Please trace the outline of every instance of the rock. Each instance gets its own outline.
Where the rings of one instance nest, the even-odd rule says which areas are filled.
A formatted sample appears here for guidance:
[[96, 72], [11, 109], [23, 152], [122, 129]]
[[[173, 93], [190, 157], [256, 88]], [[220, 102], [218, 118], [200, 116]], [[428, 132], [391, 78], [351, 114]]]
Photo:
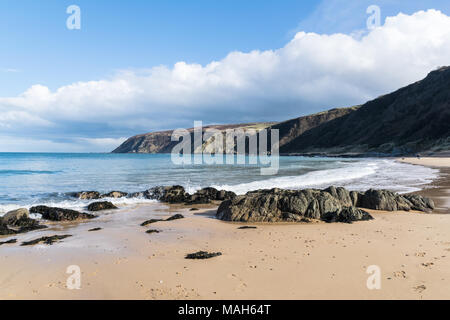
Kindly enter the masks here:
[[28, 209], [24, 208], [21, 208], [16, 210], [10, 211], [3, 216], [3, 222], [6, 224], [10, 225], [15, 223], [15, 222], [23, 217], [24, 218], [29, 218], [29, 213]]
[[198, 191], [192, 195], [186, 200], [186, 204], [207, 204], [213, 201], [220, 200], [218, 201], [230, 200], [236, 198], [236, 194], [232, 192], [223, 190], [220, 191], [214, 188], [210, 187], [206, 188], [204, 188]]
[[199, 252], [188, 254], [185, 257], [185, 259], [207, 259], [222, 255], [222, 253], [220, 252], [210, 253], [203, 251], [199, 251]]
[[257, 227], [253, 226], [242, 226], [237, 229], [257, 229]]
[[369, 213], [361, 209], [354, 207], [343, 207], [342, 209], [334, 213], [329, 212], [325, 214], [322, 218], [322, 220], [329, 223], [336, 222], [351, 223], [355, 221], [363, 221], [372, 220], [373, 218]]
[[141, 226], [147, 226], [147, 225], [161, 221], [164, 221], [161, 219], [151, 219], [146, 221], [142, 223], [141, 222]]
[[277, 188], [269, 190], [260, 190], [249, 192], [245, 195], [238, 196], [231, 200], [226, 200], [221, 203], [216, 214], [217, 218], [228, 221], [251, 222], [276, 222], [280, 221], [297, 222], [303, 222], [309, 219], [322, 220], [329, 222], [344, 222], [363, 221], [373, 219], [368, 213], [355, 207], [371, 209], [392, 211], [401, 210], [417, 210], [429, 212], [434, 208], [433, 200], [416, 195], [408, 195], [404, 196], [385, 190], [369, 190], [364, 193], [356, 192], [350, 192], [343, 188], [330, 187], [324, 190], [309, 189], [301, 190], [282, 190]]
[[101, 195], [102, 198], [120, 198], [125, 197], [129, 194], [128, 193], [119, 191], [113, 191], [106, 194]]
[[83, 191], [81, 192], [80, 192], [72, 194], [74, 196], [80, 199], [85, 200], [89, 200], [100, 199], [101, 197], [100, 193], [96, 191]]
[[38, 206], [30, 208], [30, 213], [37, 213], [41, 214], [43, 219], [54, 221], [72, 221], [82, 219], [92, 219], [97, 217], [91, 214], [79, 212], [74, 210], [43, 206]]
[[4, 244], [13, 244], [17, 242], [17, 239], [11, 239], [11, 240], [0, 242], [0, 246]]
[[434, 203], [431, 199], [417, 195], [402, 195], [386, 190], [375, 190], [371, 189], [359, 195], [357, 205], [363, 208], [378, 210], [395, 211], [401, 210], [406, 211], [415, 210], [425, 212], [431, 212], [435, 207]]
[[247, 193], [246, 195], [238, 196], [232, 200], [223, 201], [219, 207], [216, 215], [219, 219], [229, 221], [252, 222], [277, 222], [282, 221], [299, 222], [305, 218], [320, 219], [323, 214], [330, 212], [336, 212], [342, 208], [342, 204], [328, 192], [310, 189], [302, 190], [289, 190], [274, 189], [270, 190], [260, 190]]
[[58, 236], [60, 235], [55, 235], [49, 237], [45, 236], [34, 240], [23, 242], [22, 242], [21, 246], [26, 246], [38, 244], [42, 242], [43, 243], [49, 245], [51, 245], [56, 242], [66, 238], [71, 237], [71, 235], [64, 235]]
[[407, 199], [412, 205], [410, 210], [415, 210], [425, 212], [431, 212], [435, 209], [435, 205], [433, 200], [428, 198], [417, 195], [404, 195], [403, 197]]
[[90, 211], [100, 211], [105, 210], [118, 209], [115, 205], [110, 202], [106, 201], [101, 201], [103, 202], [95, 202], [88, 205], [87, 209]]
[[18, 209], [9, 212], [3, 216], [2, 220], [0, 223], [0, 235], [5, 235], [23, 233], [36, 230], [47, 228], [46, 226], [40, 225], [38, 221], [30, 218], [28, 209]]
[[197, 211], [200, 209], [196, 208], [191, 208], [190, 211]]
[[393, 211], [401, 210], [410, 211], [411, 203], [401, 196], [393, 192], [385, 190], [378, 190], [370, 189], [363, 194], [359, 197], [357, 205], [363, 208], [378, 210]]
[[148, 190], [144, 192], [144, 196], [148, 199], [152, 199], [157, 200], [162, 202], [173, 203], [182, 203], [189, 199], [189, 195], [182, 186], [169, 186], [165, 187], [155, 187]]
[[89, 229], [88, 232], [94, 232], [102, 230], [102, 228], [98, 227], [97, 228]]
[[342, 187], [338, 187], [330, 186], [330, 187], [322, 191], [324, 191], [330, 193], [333, 197], [339, 200], [342, 205], [347, 206], [354, 206], [353, 201], [349, 191]]
[[9, 235], [16, 234], [17, 232], [9, 228], [8, 227], [3, 221], [2, 217], [0, 217], [0, 235]]
[[183, 219], [184, 217], [184, 216], [180, 214], [176, 214], [164, 220], [166, 221], [170, 221], [174, 220]]
[[155, 233], [160, 233], [160, 231], [159, 230], [149, 229], [151, 230], [147, 230], [146, 233], [150, 234]]

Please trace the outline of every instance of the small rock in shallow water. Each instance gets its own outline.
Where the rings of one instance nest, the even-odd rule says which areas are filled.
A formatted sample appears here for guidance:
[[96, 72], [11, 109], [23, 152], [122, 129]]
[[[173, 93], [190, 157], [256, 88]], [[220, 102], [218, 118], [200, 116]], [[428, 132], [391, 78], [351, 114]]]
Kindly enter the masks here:
[[100, 211], [105, 210], [118, 209], [115, 205], [110, 202], [106, 201], [102, 201], [100, 202], [96, 202], [89, 204], [87, 209], [90, 211]]
[[242, 226], [237, 229], [257, 229], [257, 227], [253, 226]]
[[43, 243], [48, 245], [52, 245], [53, 243], [63, 239], [73, 236], [71, 235], [64, 235], [58, 236], [60, 235], [56, 235], [47, 237], [45, 236], [34, 240], [23, 242], [22, 242], [21, 246], [26, 246], [38, 244], [42, 242]]
[[89, 232], [93, 232], [102, 230], [102, 228], [98, 227], [96, 228], [94, 228], [87, 231]]
[[102, 198], [120, 198], [125, 197], [129, 194], [128, 193], [119, 191], [113, 191], [106, 194], [101, 195]]
[[151, 230], [147, 230], [146, 233], [150, 234], [155, 233], [160, 233], [160, 231], [159, 230], [149, 229]]
[[205, 251], [199, 251], [195, 253], [187, 254], [185, 257], [185, 259], [207, 259], [212, 258], [217, 256], [221, 256], [222, 254], [221, 252], [209, 253]]
[[0, 242], [0, 246], [4, 244], [13, 244], [17, 242], [17, 239], [11, 239], [11, 240]]

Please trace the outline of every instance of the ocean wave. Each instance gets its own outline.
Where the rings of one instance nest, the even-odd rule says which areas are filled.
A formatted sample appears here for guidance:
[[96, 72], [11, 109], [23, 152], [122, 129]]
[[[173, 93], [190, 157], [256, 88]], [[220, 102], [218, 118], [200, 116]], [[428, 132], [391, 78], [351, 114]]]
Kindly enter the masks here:
[[39, 170], [0, 170], [0, 175], [14, 176], [15, 175], [27, 175], [46, 174], [54, 174], [59, 173], [62, 171], [57, 171]]
[[287, 189], [314, 188], [325, 188], [331, 185], [345, 187], [348, 189], [358, 191], [365, 191], [371, 188], [378, 189], [386, 189], [400, 193], [407, 193], [421, 190], [423, 186], [430, 183], [439, 176], [439, 170], [426, 167], [420, 167], [398, 162], [394, 160], [384, 160], [363, 160], [345, 163], [343, 168], [319, 170], [310, 172], [296, 176], [290, 176], [271, 178], [263, 180], [233, 185], [220, 185], [212, 186], [218, 189], [222, 189], [240, 194], [244, 194], [249, 191], [260, 189], [282, 188]]

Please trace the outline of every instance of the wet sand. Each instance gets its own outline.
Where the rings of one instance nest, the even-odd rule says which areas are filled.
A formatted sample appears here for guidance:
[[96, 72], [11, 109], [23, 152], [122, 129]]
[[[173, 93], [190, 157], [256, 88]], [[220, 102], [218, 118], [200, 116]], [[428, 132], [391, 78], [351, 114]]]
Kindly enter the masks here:
[[[0, 299], [396, 299], [450, 299], [450, 215], [397, 212], [371, 212], [376, 220], [351, 224], [253, 224], [257, 229], [238, 230], [239, 224], [222, 222], [214, 219], [215, 206], [204, 206], [198, 211], [190, 211], [186, 206], [170, 206], [155, 203], [105, 214], [95, 220], [77, 224], [54, 224], [50, 230], [39, 231], [12, 237], [0, 237], [0, 241], [17, 238], [19, 243], [0, 245]], [[42, 245], [21, 247], [19, 242], [55, 234], [70, 234], [74, 236], [52, 246]], [[66, 271], [71, 264], [81, 268], [81, 289], [69, 290], [65, 284], [69, 276]], [[370, 265], [379, 266], [381, 273], [381, 290], [368, 290], [366, 283], [370, 275], [365, 272]], [[185, 254], [199, 251], [222, 252], [221, 256], [206, 260], [185, 260]], [[156, 223], [141, 228], [140, 223], [150, 218], [167, 217], [181, 211], [185, 219]], [[423, 191], [434, 195], [443, 195], [448, 175], [442, 175], [442, 185]], [[147, 229], [158, 229], [161, 233], [147, 234]], [[102, 227], [100, 231], [88, 232], [94, 227]]]

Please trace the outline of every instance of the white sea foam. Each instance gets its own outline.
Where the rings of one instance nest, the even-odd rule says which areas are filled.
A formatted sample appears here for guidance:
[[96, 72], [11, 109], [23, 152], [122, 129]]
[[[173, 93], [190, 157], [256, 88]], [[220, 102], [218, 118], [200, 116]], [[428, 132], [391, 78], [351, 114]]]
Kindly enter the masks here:
[[240, 194], [244, 194], [251, 190], [276, 188], [295, 189], [310, 187], [311, 188], [325, 188], [331, 185], [342, 186], [352, 190], [364, 191], [371, 188], [380, 189], [386, 189], [401, 193], [411, 192], [421, 190], [425, 184], [428, 184], [438, 177], [438, 170], [429, 168], [400, 163], [393, 160], [363, 160], [349, 163], [343, 163], [344, 167], [335, 169], [319, 170], [296, 176], [291, 176], [279, 177], [233, 185], [217, 185], [213, 187], [230, 191]]
[[[22, 205], [12, 204], [0, 205], [0, 216], [2, 216], [7, 212], [21, 208], [25, 208], [29, 209], [33, 206], [40, 205], [76, 210], [81, 211], [85, 211], [87, 206], [92, 202], [101, 201], [108, 201], [120, 208], [123, 207], [130, 207], [135, 206], [141, 204], [150, 203], [154, 203], [158, 201], [142, 198], [128, 198], [124, 197], [122, 198], [104, 198], [96, 200], [84, 200], [72, 198], [68, 198], [60, 201], [56, 201], [38, 202], [40, 203]], [[39, 214], [36, 215], [32, 214], [30, 216], [33, 218], [40, 218]]]

